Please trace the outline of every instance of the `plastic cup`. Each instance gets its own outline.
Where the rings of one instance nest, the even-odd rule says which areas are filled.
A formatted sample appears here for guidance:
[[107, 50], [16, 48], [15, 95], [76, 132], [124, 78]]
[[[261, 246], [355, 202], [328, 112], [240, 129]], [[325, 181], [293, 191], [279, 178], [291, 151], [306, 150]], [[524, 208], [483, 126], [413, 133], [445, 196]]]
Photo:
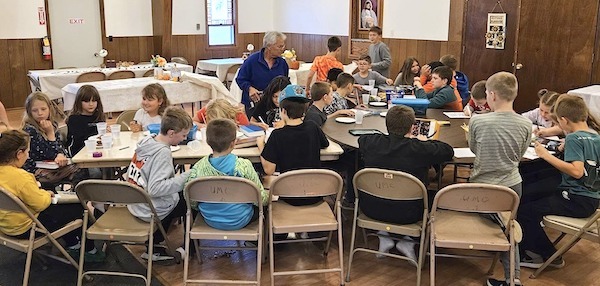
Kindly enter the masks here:
[[84, 141], [86, 149], [90, 154], [94, 152], [95, 152], [96, 148], [96, 140], [90, 139]]
[[192, 151], [196, 151], [200, 150], [201, 146], [201, 144], [200, 142], [196, 140], [192, 140], [187, 143], [187, 145]]
[[355, 118], [356, 124], [362, 124], [364, 115], [364, 113], [360, 111], [356, 111], [358, 112], [355, 112]]
[[118, 138], [120, 137], [121, 125], [119, 124], [114, 124], [110, 125], [111, 132], [114, 138]]
[[105, 134], [106, 134], [107, 123], [105, 122], [99, 122], [97, 123], [96, 124], [99, 137]]
[[206, 137], [207, 137], [206, 133], [206, 129], [208, 128], [204, 127], [200, 129], [201, 133], [201, 139], [199, 140], [206, 141]]
[[369, 80], [369, 86], [374, 87], [375, 85], [375, 80]]
[[108, 149], [112, 148], [113, 139], [112, 135], [104, 135], [101, 137], [101, 141], [102, 143], [103, 149]]
[[374, 97], [376, 97], [378, 93], [378, 88], [374, 88], [370, 91], [370, 95]]
[[367, 105], [369, 103], [370, 99], [370, 94], [362, 94], [362, 100], [363, 104]]

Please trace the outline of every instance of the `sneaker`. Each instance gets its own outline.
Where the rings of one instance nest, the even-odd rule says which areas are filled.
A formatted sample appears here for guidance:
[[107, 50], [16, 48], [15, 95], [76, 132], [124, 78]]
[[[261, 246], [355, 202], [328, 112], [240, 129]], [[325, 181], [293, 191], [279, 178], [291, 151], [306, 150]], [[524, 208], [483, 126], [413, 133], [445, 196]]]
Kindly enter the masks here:
[[565, 266], [565, 262], [561, 255], [557, 257], [557, 258], [552, 261], [549, 265], [550, 267], [557, 268], [557, 269], [561, 268]]
[[[545, 261], [542, 257], [536, 254], [529, 251], [525, 251], [525, 254], [522, 255], [520, 263], [520, 266], [530, 268], [537, 269], [541, 267]], [[549, 266], [555, 268], [560, 268], [564, 267], [565, 263], [564, 259], [560, 256], [559, 256], [550, 263]]]
[[[89, 251], [84, 253], [84, 262], [89, 262], [93, 263], [104, 262], [106, 258], [106, 254], [102, 251], [97, 249], [93, 249], [95, 250]], [[80, 249], [67, 249], [67, 252], [73, 259], [78, 260], [80, 255]]]
[[[152, 256], [152, 261], [159, 261], [172, 260], [175, 258], [174, 257], [166, 253], [166, 251], [162, 248], [155, 248], [155, 250]], [[182, 258], [183, 258], [185, 254], [185, 250], [181, 247], [180, 247], [176, 249], [176, 252], [180, 254]], [[141, 259], [148, 260], [149, 256], [147, 252], [146, 252], [141, 255]]]
[[[488, 286], [509, 286], [510, 284], [503, 280], [497, 280], [492, 278], [488, 278], [486, 284]], [[519, 279], [515, 279], [515, 286], [523, 286], [523, 285]]]

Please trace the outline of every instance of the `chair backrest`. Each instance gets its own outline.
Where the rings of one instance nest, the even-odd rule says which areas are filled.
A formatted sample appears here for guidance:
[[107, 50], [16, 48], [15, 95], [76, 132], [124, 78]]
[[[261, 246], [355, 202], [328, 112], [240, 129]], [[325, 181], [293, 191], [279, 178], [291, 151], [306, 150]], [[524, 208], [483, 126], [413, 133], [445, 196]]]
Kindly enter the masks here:
[[58, 131], [61, 137], [61, 142], [63, 146], [63, 147], [67, 147], [66, 145], [68, 140], [67, 135], [68, 137], [68, 125], [63, 125], [58, 127]]
[[356, 173], [353, 179], [356, 197], [360, 191], [383, 199], [394, 200], [411, 200], [424, 199], [424, 205], [427, 206], [427, 190], [421, 181], [412, 175], [404, 172], [374, 168], [365, 168]]
[[228, 176], [212, 176], [208, 177], [202, 177], [189, 182], [184, 189], [184, 193], [188, 207], [191, 202], [226, 203], [255, 203], [262, 209], [262, 202], [260, 190], [252, 181], [244, 178]]
[[135, 78], [135, 74], [133, 71], [127, 70], [120, 70], [122, 71], [118, 71], [114, 72], [108, 76], [108, 80], [114, 80], [131, 78]]
[[91, 179], [82, 181], [76, 186], [75, 190], [81, 202], [84, 204], [89, 201], [92, 202], [125, 204], [144, 203], [149, 204], [152, 210], [154, 209], [149, 196], [146, 191], [139, 187], [127, 182], [112, 180], [101, 180]]
[[129, 128], [129, 124], [132, 120], [133, 121], [136, 111], [134, 110], [128, 110], [124, 111], [118, 116], [116, 120], [116, 124], [119, 124], [125, 128], [127, 128], [124, 130], [130, 130]]
[[303, 169], [301, 170], [288, 171], [276, 177], [271, 184], [271, 195], [276, 195], [284, 197], [313, 197], [320, 196], [337, 195], [337, 199], [339, 200], [343, 184], [342, 179], [339, 174], [333, 171], [324, 169]]
[[151, 69], [147, 71], [143, 74], [142, 78], [143, 77], [153, 77], [154, 75], [154, 71], [155, 70]]
[[186, 65], [190, 63], [183, 57], [176, 56], [178, 57], [173, 57], [171, 58], [171, 62], [182, 64], [186, 64]]
[[13, 194], [4, 189], [5, 188], [0, 187], [0, 210], [21, 212], [31, 215], [29, 216], [33, 216], [25, 204], [17, 197]]
[[437, 208], [455, 211], [485, 213], [493, 213], [511, 211], [511, 218], [514, 218], [519, 202], [519, 197], [515, 191], [507, 187], [487, 184], [473, 183], [461, 183], [448, 186], [439, 191], [435, 196], [432, 209], [433, 214]]
[[95, 71], [91, 71], [93, 72], [88, 72], [80, 74], [77, 78], [76, 81], [78, 83], [88, 82], [101, 81], [106, 80], [106, 76], [103, 72]]
[[237, 71], [241, 66], [241, 64], [236, 64], [231, 66], [230, 66], [227, 71], [227, 76], [231, 75], [233, 77]]
[[31, 74], [28, 74], [28, 78], [31, 83], [35, 89], [35, 91], [41, 91], [41, 86], [38, 80], [39, 79], [34, 78]]

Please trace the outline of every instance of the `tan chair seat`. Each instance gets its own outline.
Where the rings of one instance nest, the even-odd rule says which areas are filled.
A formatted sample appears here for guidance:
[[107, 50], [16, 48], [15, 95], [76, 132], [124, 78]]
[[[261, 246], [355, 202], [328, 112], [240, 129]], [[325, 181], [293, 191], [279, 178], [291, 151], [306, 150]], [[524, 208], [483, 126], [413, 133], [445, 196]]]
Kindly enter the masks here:
[[[5, 246], [23, 252], [27, 252], [29, 245], [29, 239], [15, 239], [14, 237], [6, 235], [0, 232], [0, 243]], [[82, 226], [82, 219], [77, 219], [67, 224], [61, 228], [51, 233], [55, 237], [60, 237]], [[34, 239], [33, 248], [34, 250], [49, 243], [51, 241], [45, 236]]]
[[[468, 213], [443, 210], [438, 210], [435, 219], [436, 226], [435, 230], [436, 246], [443, 247], [465, 249], [475, 249], [493, 251], [509, 251], [510, 244], [507, 239], [501, 228], [492, 222], [481, 217], [475, 213]], [[468, 242], [464, 240], [468, 237]]]
[[190, 233], [190, 239], [197, 239], [220, 240], [258, 240], [259, 229], [259, 225], [258, 221], [252, 222], [247, 226], [242, 229], [238, 230], [229, 231], [225, 230], [221, 230], [213, 228], [206, 224], [206, 223], [201, 215], [198, 215], [192, 226]]
[[109, 239], [113, 241], [122, 241], [143, 242], [147, 241], [150, 230], [150, 224], [139, 219], [133, 216], [126, 207], [111, 207], [87, 230], [87, 238], [94, 240], [102, 240]]
[[383, 222], [372, 219], [361, 213], [358, 217], [357, 225], [362, 228], [377, 230], [386, 231], [397, 234], [407, 235], [415, 237], [420, 236], [422, 231], [421, 226], [422, 222], [418, 222], [413, 224], [401, 225]]
[[[575, 233], [585, 226], [589, 222], [590, 218], [576, 218], [568, 217], [553, 215], [549, 215], [544, 217], [544, 224], [548, 227], [553, 228], [565, 233]], [[599, 235], [599, 229], [592, 227], [587, 231], [582, 234], [582, 238], [587, 239], [593, 241], [597, 239]]]
[[324, 201], [316, 204], [304, 206], [292, 206], [284, 202], [273, 202], [273, 219], [272, 224], [274, 233], [302, 232], [331, 231], [337, 229], [337, 222], [328, 204]]

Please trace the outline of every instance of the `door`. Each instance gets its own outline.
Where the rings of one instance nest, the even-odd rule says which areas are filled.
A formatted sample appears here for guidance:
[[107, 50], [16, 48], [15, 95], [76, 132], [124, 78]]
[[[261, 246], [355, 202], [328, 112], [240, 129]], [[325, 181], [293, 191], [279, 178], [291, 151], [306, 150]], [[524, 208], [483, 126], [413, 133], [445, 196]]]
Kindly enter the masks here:
[[93, 56], [102, 48], [102, 39], [100, 21], [100, 11], [99, 0], [48, 0], [48, 9], [50, 24], [50, 30], [52, 49], [53, 64], [54, 68], [69, 67], [83, 67], [98, 66], [103, 62], [102, 58]]
[[537, 91], [542, 88], [564, 93], [571, 89], [589, 85], [591, 80], [599, 0], [552, 0], [550, 6], [548, 0], [521, 0], [520, 19], [516, 63], [516, 73], [519, 83], [519, 95], [515, 103], [515, 110], [522, 111], [535, 107], [538, 101]]

